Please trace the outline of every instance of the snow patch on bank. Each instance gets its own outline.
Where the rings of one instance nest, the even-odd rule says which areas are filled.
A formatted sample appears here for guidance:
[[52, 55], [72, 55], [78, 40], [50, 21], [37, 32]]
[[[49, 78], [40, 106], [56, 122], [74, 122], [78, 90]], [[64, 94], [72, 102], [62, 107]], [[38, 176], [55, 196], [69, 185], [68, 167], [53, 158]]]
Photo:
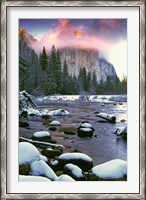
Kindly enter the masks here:
[[19, 145], [19, 162], [20, 166], [22, 164], [30, 163], [33, 162], [37, 160], [40, 160], [40, 154], [37, 148], [33, 145], [27, 142], [20, 142]]
[[112, 160], [102, 164], [96, 166], [92, 168], [92, 173], [94, 174], [98, 177], [105, 179], [116, 179], [121, 178], [126, 175], [127, 175], [127, 162], [123, 160], [119, 159], [114, 159], [116, 160]]
[[27, 176], [23, 175], [19, 175], [19, 181], [22, 182], [50, 182], [51, 180], [47, 178], [39, 176], [29, 176], [31, 175]]

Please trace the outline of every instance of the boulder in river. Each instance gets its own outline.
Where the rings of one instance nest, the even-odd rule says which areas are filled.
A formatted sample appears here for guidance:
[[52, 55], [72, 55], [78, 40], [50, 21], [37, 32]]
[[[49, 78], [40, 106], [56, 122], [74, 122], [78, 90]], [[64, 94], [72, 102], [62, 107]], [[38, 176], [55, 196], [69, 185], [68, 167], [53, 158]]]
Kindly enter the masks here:
[[116, 122], [116, 118], [115, 115], [105, 113], [101, 112], [99, 112], [96, 116], [106, 120], [111, 123], [115, 123]]
[[70, 163], [76, 165], [82, 169], [83, 171], [87, 171], [91, 169], [93, 166], [93, 160], [87, 155], [83, 153], [77, 153], [71, 152], [73, 153], [65, 153], [59, 156], [58, 159], [58, 164], [61, 168], [61, 165], [63, 168], [66, 164]]
[[120, 136], [124, 138], [125, 139], [127, 139], [127, 125], [125, 128], [121, 129], [117, 129], [115, 133], [117, 136]]
[[81, 128], [77, 131], [77, 135], [80, 137], [92, 137], [93, 135], [93, 130], [90, 128]]
[[85, 177], [83, 171], [77, 166], [73, 164], [66, 164], [64, 167], [64, 173], [67, 174], [77, 181], [81, 181], [85, 180]]
[[70, 113], [66, 110], [62, 109], [57, 109], [59, 110], [53, 110], [48, 113], [50, 116], [68, 116], [69, 114]]
[[127, 162], [123, 160], [119, 159], [113, 159], [115, 160], [111, 160], [102, 164], [100, 164], [94, 167], [89, 171], [88, 180], [89, 181], [108, 181], [113, 180], [117, 181], [126, 180], [127, 176]]
[[46, 142], [50, 142], [51, 136], [51, 134], [47, 131], [39, 131], [35, 132], [31, 138], [33, 140], [42, 141]]
[[31, 170], [30, 174], [38, 176], [44, 176], [50, 179], [51, 180], [55, 180], [57, 177], [55, 173], [43, 160], [38, 160], [40, 161], [36, 161], [31, 164]]
[[63, 153], [62, 152], [58, 150], [54, 150], [50, 148], [46, 148], [48, 149], [44, 149], [41, 151], [42, 155], [46, 156], [48, 158], [54, 158], [55, 156], [59, 156]]
[[80, 137], [92, 137], [93, 135], [94, 129], [91, 124], [87, 122], [83, 122], [77, 129], [77, 135]]
[[27, 163], [31, 163], [37, 160], [40, 160], [40, 154], [38, 150], [34, 145], [29, 143], [30, 142], [20, 142], [19, 145], [19, 165], [25, 164]]

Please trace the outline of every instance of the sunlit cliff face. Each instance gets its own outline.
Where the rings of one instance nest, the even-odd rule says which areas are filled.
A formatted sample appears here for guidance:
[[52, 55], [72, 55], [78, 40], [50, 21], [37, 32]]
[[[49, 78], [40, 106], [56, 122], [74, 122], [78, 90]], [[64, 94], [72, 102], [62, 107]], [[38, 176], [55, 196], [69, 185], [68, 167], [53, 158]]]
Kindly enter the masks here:
[[46, 50], [50, 50], [53, 44], [54, 44], [56, 48], [70, 47], [77, 48], [85, 48], [96, 49], [99, 51], [100, 55], [105, 57], [105, 58], [110, 60], [117, 70], [120, 69], [118, 73], [123, 73], [127, 68], [127, 21], [123, 19], [50, 19], [46, 19], [42, 20], [38, 19], [28, 19], [24, 20], [20, 20], [20, 27], [19, 31], [21, 34], [25, 34], [25, 27], [28, 32], [36, 38], [37, 38], [37, 41], [31, 43], [31, 47], [35, 49], [35, 51], [39, 54], [44, 45]]

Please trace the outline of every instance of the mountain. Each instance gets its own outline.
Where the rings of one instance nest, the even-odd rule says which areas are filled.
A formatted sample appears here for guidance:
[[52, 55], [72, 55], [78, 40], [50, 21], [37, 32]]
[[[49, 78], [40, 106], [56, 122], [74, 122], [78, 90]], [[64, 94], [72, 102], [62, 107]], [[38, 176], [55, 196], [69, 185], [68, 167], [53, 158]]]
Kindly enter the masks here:
[[87, 72], [89, 71], [93, 73], [95, 71], [97, 77], [97, 81], [100, 82], [102, 80], [104, 83], [106, 80], [107, 76], [111, 76], [110, 77], [113, 82], [115, 80], [117, 76], [114, 66], [103, 58], [101, 58], [99, 57], [99, 53], [97, 50], [93, 49], [74, 48], [61, 48], [60, 51], [61, 61], [63, 65], [65, 58], [69, 69], [69, 74], [71, 75], [76, 74], [74, 75], [78, 76], [80, 68], [81, 68], [85, 67]]
[[[108, 76], [110, 77], [111, 81], [115, 80], [117, 76], [114, 66], [105, 59], [99, 57], [99, 53], [97, 50], [93, 49], [74, 48], [69, 47], [65, 47], [60, 49], [59, 48], [62, 67], [65, 60], [66, 60], [68, 67], [69, 72], [70, 76], [75, 74], [76, 78], [79, 74], [80, 68], [81, 68], [85, 67], [87, 72], [91, 72], [92, 73], [95, 71], [97, 79], [97, 82], [101, 82], [99, 81], [105, 82]], [[31, 46], [33, 46], [33, 44], [37, 42], [37, 38], [36, 40], [32, 35], [28, 33], [26, 29], [20, 27], [19, 32], [19, 55], [24, 58], [27, 59], [27, 62], [31, 60], [31, 56], [32, 50]]]

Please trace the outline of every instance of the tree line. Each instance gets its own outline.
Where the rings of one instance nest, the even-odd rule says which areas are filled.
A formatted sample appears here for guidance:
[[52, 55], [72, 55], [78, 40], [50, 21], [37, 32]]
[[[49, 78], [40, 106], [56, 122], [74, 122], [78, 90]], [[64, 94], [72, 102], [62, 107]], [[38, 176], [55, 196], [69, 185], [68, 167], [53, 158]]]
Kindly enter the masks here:
[[72, 75], [74, 76], [70, 76], [68, 66], [65, 59], [62, 66], [59, 49], [58, 51], [53, 44], [50, 54], [48, 55], [44, 46], [39, 56], [35, 52], [34, 50], [29, 48], [26, 42], [21, 38], [19, 42], [19, 55], [20, 53], [19, 60], [19, 90], [25, 90], [31, 94], [36, 95], [51, 95], [56, 94], [69, 95], [100, 94], [123, 94], [127, 93], [127, 80], [125, 76], [121, 82], [117, 76], [114, 81], [108, 75], [106, 81], [98, 83], [96, 74], [95, 70], [93, 73], [87, 72], [86, 67], [80, 68], [78, 76]]

